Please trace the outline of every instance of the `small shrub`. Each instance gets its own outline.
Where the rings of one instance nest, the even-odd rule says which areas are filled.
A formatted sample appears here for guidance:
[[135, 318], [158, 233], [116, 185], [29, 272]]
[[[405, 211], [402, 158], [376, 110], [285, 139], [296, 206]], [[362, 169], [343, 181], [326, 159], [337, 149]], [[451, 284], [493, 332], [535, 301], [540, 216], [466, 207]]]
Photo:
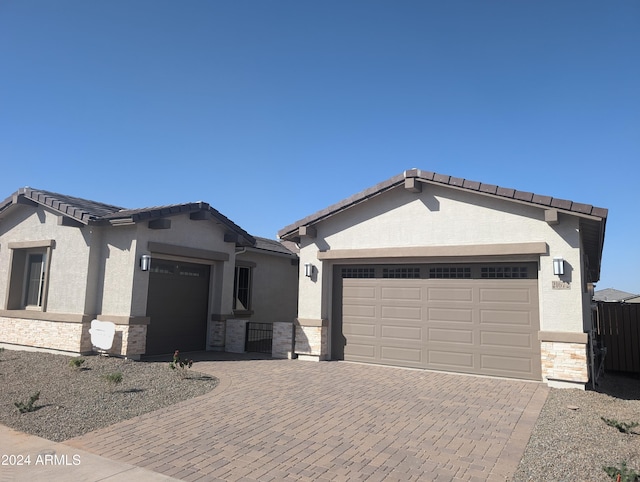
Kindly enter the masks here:
[[179, 375], [184, 379], [187, 375], [187, 369], [192, 367], [194, 361], [190, 359], [181, 359], [179, 355], [179, 351], [176, 350], [173, 356], [173, 360], [168, 364], [172, 370], [176, 370]]
[[70, 359], [68, 365], [73, 368], [78, 369], [84, 364], [85, 360], [86, 359], [79, 357], [74, 358]]
[[103, 375], [103, 377], [109, 384], [113, 386], [117, 385], [121, 383], [123, 379], [123, 374], [120, 372], [115, 372]]
[[630, 468], [626, 466], [626, 461], [622, 461], [619, 467], [615, 466], [603, 467], [603, 469], [607, 474], [611, 478], [619, 482], [637, 482], [640, 477], [640, 473], [636, 472], [635, 470]]
[[640, 424], [637, 422], [620, 422], [614, 419], [608, 419], [601, 417], [602, 420], [608, 425], [617, 429], [622, 433], [631, 434], [636, 433], [632, 430]]
[[40, 392], [37, 392], [29, 398], [29, 399], [26, 403], [22, 402], [15, 402], [14, 404], [18, 410], [22, 413], [31, 412], [35, 411], [38, 408], [34, 406], [35, 402], [39, 399]]

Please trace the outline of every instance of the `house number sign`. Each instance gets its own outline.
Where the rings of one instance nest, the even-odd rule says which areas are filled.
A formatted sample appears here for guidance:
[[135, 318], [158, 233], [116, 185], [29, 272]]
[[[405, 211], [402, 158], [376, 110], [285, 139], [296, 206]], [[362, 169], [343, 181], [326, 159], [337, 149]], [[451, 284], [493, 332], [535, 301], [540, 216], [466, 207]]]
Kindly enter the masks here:
[[559, 281], [552, 281], [552, 289], [555, 290], [567, 290], [571, 289], [571, 286], [569, 282]]

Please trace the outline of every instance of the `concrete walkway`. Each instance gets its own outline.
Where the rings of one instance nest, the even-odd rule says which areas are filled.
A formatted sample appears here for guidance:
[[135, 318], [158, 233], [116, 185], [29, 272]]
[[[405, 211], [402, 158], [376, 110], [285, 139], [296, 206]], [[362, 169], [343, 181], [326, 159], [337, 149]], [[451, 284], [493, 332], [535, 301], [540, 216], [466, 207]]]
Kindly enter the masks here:
[[[308, 481], [387, 480], [391, 481], [426, 480], [500, 481], [510, 479], [517, 466], [548, 392], [544, 384], [338, 362], [317, 363], [292, 360], [231, 360], [227, 354], [201, 355], [219, 359], [197, 362], [194, 369], [219, 378], [221, 383], [213, 392], [58, 444], [38, 439], [40, 449], [81, 456], [81, 466], [49, 467], [46, 480], [53, 480], [51, 474], [65, 474], [64, 480], [163, 480], [159, 474], [187, 481], [258, 481], [303, 480]], [[39, 480], [33, 467], [14, 468], [12, 480]], [[19, 453], [12, 439], [34, 438], [9, 432], [13, 453]], [[19, 450], [34, 453], [28, 443]]]

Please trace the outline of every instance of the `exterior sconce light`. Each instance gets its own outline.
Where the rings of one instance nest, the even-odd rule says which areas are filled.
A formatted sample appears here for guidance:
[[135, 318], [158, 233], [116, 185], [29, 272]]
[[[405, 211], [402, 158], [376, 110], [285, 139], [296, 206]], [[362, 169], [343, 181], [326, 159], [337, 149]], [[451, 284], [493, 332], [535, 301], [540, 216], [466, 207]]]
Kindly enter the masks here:
[[143, 271], [148, 271], [150, 268], [151, 260], [151, 256], [146, 254], [145, 254], [141, 256], [140, 261], [140, 269]]
[[305, 269], [305, 276], [308, 277], [312, 277], [314, 269], [314, 266], [310, 263], [305, 263], [304, 267]]
[[553, 271], [554, 275], [564, 275], [564, 259], [561, 257], [556, 257], [554, 258], [553, 259]]

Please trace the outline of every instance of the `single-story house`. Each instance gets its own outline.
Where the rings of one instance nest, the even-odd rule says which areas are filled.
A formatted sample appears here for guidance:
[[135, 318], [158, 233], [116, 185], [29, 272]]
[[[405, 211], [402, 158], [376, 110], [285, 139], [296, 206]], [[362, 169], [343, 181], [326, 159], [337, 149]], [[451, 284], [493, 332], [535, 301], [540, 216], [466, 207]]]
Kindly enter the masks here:
[[594, 283], [599, 280], [607, 210], [599, 207], [415, 169], [411, 169], [279, 230], [280, 239], [298, 243], [300, 250], [299, 305], [296, 323], [295, 352], [301, 358], [320, 360], [331, 359], [546, 381], [550, 386], [583, 388], [589, 379], [587, 348], [592, 322], [591, 302]]
[[[247, 321], [288, 324], [292, 332], [297, 309], [298, 256], [280, 242], [252, 236], [208, 204], [203, 202], [139, 209], [129, 209], [36, 189], [22, 188], [0, 203], [0, 344], [87, 354], [93, 350], [89, 326], [94, 319], [115, 323], [116, 331], [111, 353], [132, 358], [149, 355], [198, 350], [224, 350], [228, 342], [227, 326], [241, 325], [242, 330]], [[245, 340], [230, 340], [237, 346]]]
[[619, 290], [612, 288], [607, 288], [603, 289], [594, 291], [593, 301], [596, 302], [640, 302], [640, 295], [627, 292]]

